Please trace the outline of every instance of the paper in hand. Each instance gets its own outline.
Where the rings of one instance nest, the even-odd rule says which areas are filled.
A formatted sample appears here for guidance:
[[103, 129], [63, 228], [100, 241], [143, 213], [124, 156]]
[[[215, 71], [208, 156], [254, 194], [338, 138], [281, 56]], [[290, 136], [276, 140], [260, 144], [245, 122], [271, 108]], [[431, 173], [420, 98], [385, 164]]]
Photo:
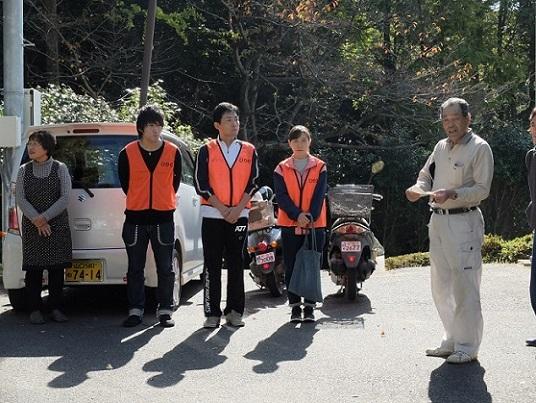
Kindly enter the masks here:
[[418, 186], [414, 185], [407, 189], [412, 192], [416, 193], [421, 197], [429, 196], [433, 195], [433, 192], [431, 191], [425, 191], [419, 188]]

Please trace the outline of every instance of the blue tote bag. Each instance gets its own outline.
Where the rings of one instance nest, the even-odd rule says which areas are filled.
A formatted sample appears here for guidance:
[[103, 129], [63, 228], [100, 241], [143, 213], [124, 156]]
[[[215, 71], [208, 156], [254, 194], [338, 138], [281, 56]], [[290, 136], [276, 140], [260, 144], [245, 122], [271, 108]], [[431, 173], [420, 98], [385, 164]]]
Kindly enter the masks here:
[[306, 235], [304, 243], [297, 253], [293, 270], [288, 289], [291, 292], [308, 300], [318, 302], [323, 302], [321, 287], [320, 272], [322, 253], [316, 250], [316, 242], [315, 229], [312, 227], [310, 234], [311, 242], [309, 242], [309, 235]]

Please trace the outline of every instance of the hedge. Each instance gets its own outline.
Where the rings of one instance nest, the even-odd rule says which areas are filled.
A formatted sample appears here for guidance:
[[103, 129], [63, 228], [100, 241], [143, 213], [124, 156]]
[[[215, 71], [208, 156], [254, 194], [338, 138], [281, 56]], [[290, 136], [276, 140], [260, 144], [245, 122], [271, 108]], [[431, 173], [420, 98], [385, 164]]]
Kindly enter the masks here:
[[[505, 240], [498, 235], [492, 234], [486, 234], [484, 238], [482, 249], [483, 263], [515, 263], [520, 259], [528, 259], [532, 253], [532, 234], [528, 234], [524, 236], [510, 240]], [[385, 258], [385, 266], [386, 270], [390, 270], [402, 267], [413, 267], [426, 266], [430, 265], [429, 258], [429, 252], [420, 252], [393, 257]]]

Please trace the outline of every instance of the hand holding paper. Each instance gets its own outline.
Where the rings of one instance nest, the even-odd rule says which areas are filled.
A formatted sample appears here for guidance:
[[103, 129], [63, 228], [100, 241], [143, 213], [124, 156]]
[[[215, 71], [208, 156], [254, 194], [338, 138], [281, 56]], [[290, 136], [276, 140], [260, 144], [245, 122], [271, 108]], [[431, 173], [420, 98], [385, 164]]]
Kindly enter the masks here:
[[408, 200], [414, 202], [418, 200], [419, 198], [427, 196], [433, 195], [433, 192], [429, 191], [425, 191], [421, 189], [418, 186], [414, 185], [412, 186], [406, 190], [406, 196]]

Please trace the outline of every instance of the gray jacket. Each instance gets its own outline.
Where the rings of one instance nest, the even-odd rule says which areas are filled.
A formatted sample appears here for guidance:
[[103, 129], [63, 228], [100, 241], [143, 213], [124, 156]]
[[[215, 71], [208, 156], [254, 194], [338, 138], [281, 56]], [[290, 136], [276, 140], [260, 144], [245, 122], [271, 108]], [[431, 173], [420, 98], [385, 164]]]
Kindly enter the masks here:
[[526, 208], [526, 212], [529, 226], [532, 230], [536, 229], [536, 210], [535, 206], [536, 200], [536, 146], [530, 150], [526, 153], [525, 161], [528, 172], [528, 184], [530, 196], [530, 201], [528, 207]]

